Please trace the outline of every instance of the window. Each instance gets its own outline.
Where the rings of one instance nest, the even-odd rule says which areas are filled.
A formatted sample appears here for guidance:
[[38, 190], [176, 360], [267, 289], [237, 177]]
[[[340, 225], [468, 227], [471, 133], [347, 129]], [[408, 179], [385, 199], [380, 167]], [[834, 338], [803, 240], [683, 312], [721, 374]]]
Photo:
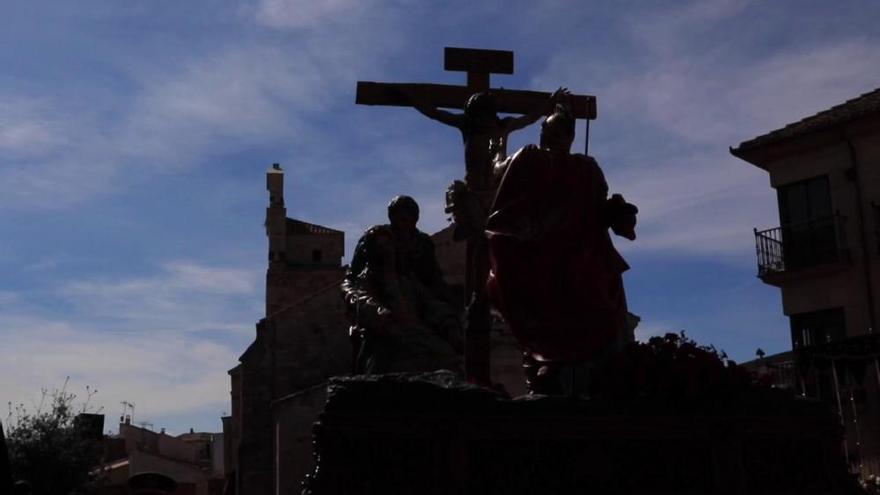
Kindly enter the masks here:
[[792, 344], [795, 349], [823, 344], [835, 340], [843, 339], [846, 335], [844, 313], [843, 307], [791, 315], [790, 320], [792, 336]]
[[828, 176], [821, 176], [778, 187], [777, 191], [782, 232], [783, 249], [786, 268], [791, 269], [838, 261], [838, 251], [835, 220], [832, 210], [830, 197]]
[[821, 176], [778, 187], [778, 197], [782, 224], [801, 224], [817, 219], [832, 216], [828, 179], [827, 176]]
[[322, 254], [321, 250], [316, 249], [312, 251], [312, 261], [316, 263], [320, 263], [322, 260]]

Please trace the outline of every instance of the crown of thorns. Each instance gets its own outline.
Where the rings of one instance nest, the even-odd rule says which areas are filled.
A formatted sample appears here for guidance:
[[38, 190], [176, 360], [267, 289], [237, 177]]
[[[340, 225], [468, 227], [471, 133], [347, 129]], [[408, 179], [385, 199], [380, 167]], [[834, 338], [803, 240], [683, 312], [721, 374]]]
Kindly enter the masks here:
[[464, 110], [466, 114], [470, 115], [488, 112], [489, 113], [496, 113], [495, 101], [493, 95], [489, 92], [480, 92], [471, 95], [465, 103]]

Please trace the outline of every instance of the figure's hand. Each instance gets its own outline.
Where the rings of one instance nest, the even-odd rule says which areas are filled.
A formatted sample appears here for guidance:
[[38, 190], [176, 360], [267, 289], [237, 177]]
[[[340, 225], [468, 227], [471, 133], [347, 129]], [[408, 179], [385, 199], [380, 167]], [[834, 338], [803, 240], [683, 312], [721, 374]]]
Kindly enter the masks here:
[[611, 226], [612, 230], [615, 234], [625, 238], [633, 242], [636, 238], [635, 228], [636, 224], [636, 219], [635, 215], [621, 215]]
[[393, 315], [389, 309], [380, 306], [376, 309], [375, 316], [375, 320], [372, 326], [376, 334], [381, 335], [390, 335], [390, 327], [393, 321]]
[[559, 87], [557, 90], [552, 93], [551, 98], [552, 103], [562, 103], [566, 101], [572, 95], [567, 88], [563, 87]]
[[620, 194], [614, 194], [608, 201], [606, 206], [608, 214], [609, 226], [615, 234], [632, 241], [636, 239], [635, 227], [637, 222], [636, 215], [639, 209], [634, 205], [626, 202]]

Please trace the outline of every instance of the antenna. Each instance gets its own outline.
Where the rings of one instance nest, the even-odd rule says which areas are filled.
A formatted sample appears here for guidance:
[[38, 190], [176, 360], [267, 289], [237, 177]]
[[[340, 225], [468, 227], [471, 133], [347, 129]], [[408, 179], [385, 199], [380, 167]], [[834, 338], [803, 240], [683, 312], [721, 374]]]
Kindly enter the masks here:
[[123, 406], [123, 411], [120, 417], [120, 422], [124, 422], [126, 415], [126, 411], [130, 409], [132, 413], [127, 417], [129, 417], [129, 421], [133, 420], [134, 416], [134, 412], [135, 404], [128, 401], [124, 400], [119, 403]]

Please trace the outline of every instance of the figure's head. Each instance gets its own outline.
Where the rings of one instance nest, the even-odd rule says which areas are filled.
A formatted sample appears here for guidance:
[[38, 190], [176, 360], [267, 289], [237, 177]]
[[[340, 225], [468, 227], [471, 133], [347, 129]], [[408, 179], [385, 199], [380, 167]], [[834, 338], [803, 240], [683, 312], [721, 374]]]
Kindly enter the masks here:
[[556, 105], [554, 113], [546, 118], [541, 125], [540, 146], [551, 151], [562, 151], [569, 152], [575, 136], [575, 120], [568, 109], [562, 105]]
[[413, 198], [405, 195], [400, 195], [393, 198], [388, 205], [388, 217], [392, 227], [396, 232], [407, 233], [415, 231], [417, 222], [419, 218], [419, 206]]
[[470, 96], [464, 106], [464, 113], [466, 118], [471, 121], [479, 124], [486, 125], [497, 122], [497, 112], [494, 99], [490, 92], [479, 92]]

